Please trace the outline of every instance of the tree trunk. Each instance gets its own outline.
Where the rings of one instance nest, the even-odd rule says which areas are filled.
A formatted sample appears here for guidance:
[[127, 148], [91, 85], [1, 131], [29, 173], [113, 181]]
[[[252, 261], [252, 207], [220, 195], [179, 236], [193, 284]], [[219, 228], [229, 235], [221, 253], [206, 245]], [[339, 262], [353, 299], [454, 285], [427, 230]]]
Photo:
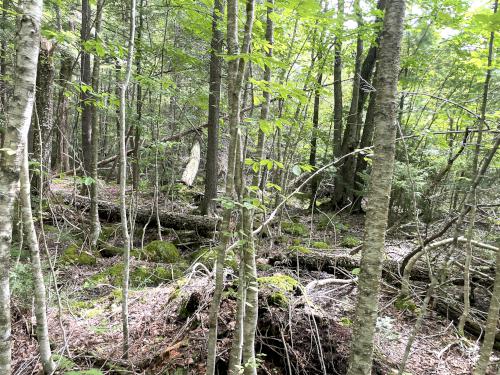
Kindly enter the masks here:
[[218, 156], [218, 141], [220, 104], [221, 88], [221, 79], [222, 59], [220, 55], [222, 51], [223, 39], [223, 34], [220, 29], [219, 24], [224, 13], [224, 0], [215, 0], [214, 4], [212, 24], [212, 34], [210, 64], [209, 81], [209, 103], [207, 149], [206, 164], [205, 191], [204, 198], [201, 205], [201, 213], [205, 215], [207, 214], [212, 215], [215, 208], [215, 204], [214, 200], [217, 196], [217, 184], [218, 170], [217, 166]]
[[[91, 108], [91, 146], [92, 156], [91, 161], [90, 176], [93, 180], [90, 187], [90, 197], [91, 201], [90, 214], [90, 243], [92, 248], [95, 248], [101, 231], [98, 209], [98, 171], [99, 139], [98, 106], [96, 105], [96, 101], [101, 99], [98, 96], [99, 91], [100, 69], [100, 58], [98, 54], [95, 53], [92, 76], [92, 89], [94, 97]], [[95, 33], [95, 42], [99, 42], [102, 21], [103, 5], [104, 0], [97, 0], [96, 10]]]
[[0, 274], [0, 373], [7, 375], [11, 374], [11, 330], [9, 272], [13, 206], [19, 185], [20, 169], [23, 157], [23, 148], [26, 144], [27, 136], [29, 130], [34, 101], [37, 65], [40, 41], [40, 27], [43, 3], [41, 0], [28, 0], [23, 3], [17, 37], [16, 63], [13, 77], [16, 84], [7, 109], [7, 123], [4, 129], [4, 136], [0, 148], [0, 214]]
[[128, 359], [129, 343], [128, 306], [128, 295], [130, 263], [130, 252], [131, 248], [130, 237], [128, 226], [126, 194], [127, 168], [126, 129], [126, 93], [129, 83], [132, 69], [134, 48], [136, 4], [136, 0], [131, 0], [130, 7], [130, 25], [126, 69], [125, 76], [122, 82], [119, 83], [120, 98], [119, 119], [119, 137], [120, 159], [120, 178], [119, 182], [120, 198], [121, 222], [122, 234], [124, 246], [124, 263], [122, 293], [122, 314], [123, 336], [123, 358]]
[[38, 60], [37, 73], [37, 94], [35, 100], [36, 115], [32, 122], [33, 130], [33, 152], [32, 159], [40, 162], [40, 166], [41, 178], [33, 178], [33, 190], [41, 195], [44, 189], [40, 184], [47, 186], [44, 182], [46, 176], [50, 176], [51, 165], [53, 117], [53, 98], [55, 71], [53, 59], [53, 54], [55, 47], [50, 41], [42, 38]]
[[[313, 116], [312, 123], [313, 127], [311, 137], [310, 146], [309, 165], [316, 167], [317, 144], [319, 121], [320, 90], [322, 83], [322, 73], [320, 72], [317, 78], [317, 85], [314, 94]], [[319, 182], [319, 176], [317, 175], [311, 179], [310, 188], [311, 195], [310, 202], [310, 207], [312, 210], [315, 206], [316, 198]]]
[[20, 197], [22, 208], [22, 217], [25, 240], [30, 252], [31, 263], [34, 280], [34, 303], [36, 322], [36, 331], [40, 354], [40, 358], [43, 368], [45, 374], [52, 375], [56, 368], [54, 361], [52, 360], [46, 311], [47, 307], [45, 285], [43, 277], [38, 240], [34, 224], [30, 196], [30, 180], [27, 147], [24, 147], [20, 179]]
[[[135, 125], [134, 146], [133, 154], [132, 173], [132, 184], [134, 191], [138, 190], [140, 175], [140, 155], [141, 129], [143, 98], [142, 85], [140, 81], [137, 84], [137, 97], [136, 102], [137, 124]], [[140, 0], [139, 9], [139, 22], [137, 30], [137, 38], [136, 45], [137, 43], [136, 62], [136, 73], [139, 77], [142, 73], [142, 35], [144, 19], [143, 14], [143, 6], [144, 0]]]
[[[337, 35], [335, 38], [334, 53], [334, 69], [333, 73], [334, 83], [334, 126], [333, 147], [334, 157], [337, 158], [342, 155], [341, 145], [342, 145], [343, 120], [342, 85], [342, 38]], [[338, 29], [340, 33], [343, 28], [344, 6], [344, 0], [338, 0], [338, 15], [339, 21]], [[335, 181], [339, 181], [337, 177]]]
[[82, 0], [82, 12], [81, 31], [80, 35], [81, 39], [81, 74], [80, 97], [81, 118], [82, 150], [83, 169], [85, 173], [90, 173], [92, 161], [92, 107], [91, 105], [92, 97], [90, 89], [92, 85], [92, 75], [90, 61], [90, 54], [86, 50], [85, 43], [90, 42], [91, 22], [91, 15], [90, 0]]
[[199, 140], [195, 140], [195, 141], [191, 149], [189, 160], [185, 168], [182, 176], [181, 181], [188, 186], [192, 186], [195, 180], [196, 176], [198, 172], [200, 161], [200, 144]]
[[[358, 106], [360, 87], [361, 60], [363, 51], [363, 41], [358, 33], [353, 82], [352, 96], [349, 113], [347, 117], [346, 127], [341, 149], [342, 155], [350, 154], [357, 148], [359, 143], [358, 118]], [[345, 159], [340, 171], [340, 179], [336, 179], [334, 198], [334, 206], [339, 207], [352, 203], [351, 199], [353, 190], [355, 172], [357, 155], [350, 155]], [[356, 14], [358, 26], [358, 31], [362, 26], [362, 21], [359, 0], [354, 1], [354, 7]]]
[[353, 331], [353, 341], [351, 347], [348, 375], [367, 375], [371, 374], [373, 354], [373, 341], [378, 311], [378, 303], [383, 260], [385, 233], [387, 225], [389, 201], [394, 165], [396, 136], [396, 103], [401, 44], [405, 6], [405, 0], [392, 0], [388, 3], [384, 19], [384, 30], [382, 35], [378, 68], [377, 91], [374, 122], [375, 126], [373, 166], [368, 196], [369, 205], [365, 223], [365, 234], [358, 286], [358, 294]]
[[70, 166], [69, 161], [69, 145], [70, 141], [69, 120], [69, 99], [65, 94], [69, 83], [71, 82], [72, 77], [74, 60], [70, 53], [63, 53], [58, 80], [61, 87], [59, 91], [56, 113], [56, 124], [55, 128], [56, 132], [55, 147], [53, 158], [52, 156], [53, 169], [62, 172], [69, 171]]

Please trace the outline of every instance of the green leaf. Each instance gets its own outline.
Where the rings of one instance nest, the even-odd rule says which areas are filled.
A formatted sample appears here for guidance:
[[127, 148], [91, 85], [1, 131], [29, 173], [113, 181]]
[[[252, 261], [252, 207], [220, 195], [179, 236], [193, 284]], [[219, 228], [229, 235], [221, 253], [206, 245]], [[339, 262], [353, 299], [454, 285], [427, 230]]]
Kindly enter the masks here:
[[294, 165], [292, 168], [292, 173], [297, 176], [300, 176], [302, 171], [300, 166], [298, 165]]

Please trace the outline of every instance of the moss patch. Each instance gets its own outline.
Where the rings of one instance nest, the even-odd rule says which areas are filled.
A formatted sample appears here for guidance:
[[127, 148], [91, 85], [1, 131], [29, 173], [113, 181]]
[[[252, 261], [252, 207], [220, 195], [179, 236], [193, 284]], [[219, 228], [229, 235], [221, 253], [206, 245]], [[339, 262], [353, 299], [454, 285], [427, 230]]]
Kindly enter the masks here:
[[281, 223], [281, 227], [283, 232], [291, 235], [298, 236], [306, 236], [310, 233], [309, 232], [308, 228], [304, 225], [300, 223], [299, 223], [287, 221]]
[[285, 308], [289, 305], [289, 297], [298, 286], [299, 282], [291, 276], [280, 274], [276, 274], [272, 276], [262, 277], [257, 279], [261, 288], [266, 295], [267, 293], [267, 302], [272, 305], [280, 307]]
[[349, 229], [349, 225], [338, 221], [338, 218], [336, 217], [331, 218], [323, 215], [319, 220], [316, 225], [317, 229], [320, 230], [334, 229], [336, 231], [341, 232], [345, 232]]
[[352, 236], [346, 236], [342, 239], [341, 244], [341, 246], [349, 248], [353, 248], [361, 244], [362, 242], [359, 238]]
[[[202, 264], [206, 266], [207, 268], [212, 269], [214, 266], [217, 258], [217, 254], [219, 250], [219, 247], [213, 247], [211, 248], [202, 248], [192, 254], [190, 257], [191, 262], [197, 262]], [[224, 265], [226, 268], [230, 268], [234, 270], [238, 270], [238, 264], [234, 251], [230, 250], [226, 252]]]
[[289, 250], [293, 252], [296, 252], [304, 254], [310, 254], [311, 252], [312, 251], [303, 246], [293, 246], [289, 247]]
[[71, 244], [63, 253], [59, 261], [64, 264], [81, 265], [95, 265], [97, 261], [96, 257], [92, 254], [86, 251], [82, 250], [80, 246], [76, 244]]
[[[187, 267], [186, 263], [180, 263], [171, 266], [149, 265], [141, 265], [136, 267], [132, 267], [130, 271], [130, 286], [134, 287], [155, 286], [168, 281], [182, 277], [184, 272]], [[85, 284], [87, 287], [91, 287], [101, 284], [110, 284], [117, 287], [121, 286], [123, 279], [123, 264], [120, 263], [106, 269], [90, 277]]]
[[330, 248], [330, 245], [328, 243], [321, 241], [316, 241], [311, 244], [313, 248], [318, 249], [326, 249]]
[[166, 241], [156, 240], [148, 244], [144, 249], [143, 254], [147, 260], [151, 261], [167, 263], [170, 264], [178, 262], [181, 258], [180, 254], [177, 248], [173, 243]]

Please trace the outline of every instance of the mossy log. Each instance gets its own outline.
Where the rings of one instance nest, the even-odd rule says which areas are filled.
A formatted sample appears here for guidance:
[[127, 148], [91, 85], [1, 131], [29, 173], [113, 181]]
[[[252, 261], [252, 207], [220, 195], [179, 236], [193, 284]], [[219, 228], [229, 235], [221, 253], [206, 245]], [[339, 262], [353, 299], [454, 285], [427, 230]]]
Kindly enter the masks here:
[[[211, 233], [216, 230], [219, 219], [212, 217], [182, 213], [177, 213], [160, 210], [159, 215], [160, 225], [165, 228], [171, 228], [177, 230], [194, 230], [201, 235], [206, 235]], [[118, 204], [106, 201], [99, 201], [99, 215], [100, 219], [109, 222], [120, 222], [120, 208]], [[145, 224], [149, 222], [152, 226], [156, 225], [156, 215], [151, 215], [151, 206], [146, 207], [139, 207], [136, 212], [135, 222], [141, 224]], [[76, 201], [73, 196], [69, 194], [63, 196], [65, 203], [70, 204], [79, 209], [87, 211], [90, 206], [90, 199], [84, 196], [76, 195]]]

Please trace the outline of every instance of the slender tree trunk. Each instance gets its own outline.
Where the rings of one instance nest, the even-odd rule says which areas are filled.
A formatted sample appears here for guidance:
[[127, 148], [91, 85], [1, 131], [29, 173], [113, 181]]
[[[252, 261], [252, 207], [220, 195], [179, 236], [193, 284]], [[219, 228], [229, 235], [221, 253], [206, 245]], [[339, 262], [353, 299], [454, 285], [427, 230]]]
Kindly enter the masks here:
[[[7, 84], [6, 80], [7, 72], [7, 60], [8, 36], [5, 36], [0, 42], [0, 112], [5, 112], [7, 105]], [[0, 21], [0, 26], [3, 30], [7, 30], [9, 23], [8, 16], [9, 2], [8, 0], [4, 0], [2, 6], [2, 17]], [[0, 142], [2, 141], [1, 134], [0, 136]]]
[[34, 280], [34, 291], [37, 341], [39, 345], [40, 358], [43, 368], [45, 374], [50, 375], [55, 371], [56, 366], [52, 359], [48, 330], [46, 310], [47, 306], [45, 290], [45, 285], [43, 277], [38, 240], [34, 224], [30, 196], [30, 183], [27, 147], [24, 147], [20, 178], [20, 197], [22, 208], [22, 217], [24, 234], [28, 248], [30, 249], [30, 255]]
[[215, 206], [214, 200], [217, 196], [217, 184], [218, 170], [217, 166], [218, 158], [219, 127], [220, 107], [222, 58], [220, 56], [223, 44], [223, 34], [220, 28], [220, 22], [224, 13], [224, 0], [215, 0], [214, 4], [212, 24], [212, 34], [210, 64], [209, 81], [209, 101], [207, 151], [206, 162], [205, 191], [204, 198], [201, 205], [201, 214], [213, 214]]
[[[311, 137], [310, 146], [309, 165], [316, 167], [317, 143], [319, 123], [319, 114], [320, 96], [320, 92], [322, 81], [323, 74], [320, 72], [317, 77], [316, 88], [314, 92], [314, 97], [313, 114], [312, 125], [313, 125]], [[311, 196], [310, 201], [310, 207], [312, 210], [315, 206], [316, 198], [319, 182], [319, 176], [315, 175], [311, 180], [310, 187]]]
[[92, 75], [90, 62], [90, 54], [85, 49], [85, 43], [91, 40], [91, 8], [89, 0], [82, 0], [82, 12], [81, 31], [80, 35], [81, 39], [81, 85], [80, 98], [82, 134], [82, 149], [83, 169], [85, 173], [89, 173], [91, 169], [92, 159], [92, 118], [91, 93], [89, 89], [92, 85]]
[[128, 295], [130, 263], [130, 250], [131, 246], [128, 226], [127, 207], [126, 192], [127, 170], [126, 130], [126, 93], [129, 83], [132, 69], [134, 48], [136, 5], [136, 0], [131, 0], [130, 5], [130, 26], [128, 44], [127, 60], [125, 76], [122, 82], [119, 83], [120, 97], [119, 120], [119, 137], [120, 159], [120, 187], [119, 185], [120, 195], [121, 224], [124, 247], [124, 264], [122, 294], [122, 313], [123, 335], [123, 357], [127, 360], [129, 349], [129, 336], [128, 313]]
[[364, 244], [360, 266], [361, 270], [358, 285], [358, 293], [353, 332], [353, 338], [347, 375], [371, 375], [373, 352], [373, 341], [377, 317], [384, 249], [385, 232], [387, 225], [389, 201], [394, 165], [397, 122], [396, 104], [401, 42], [403, 31], [403, 23], [405, 7], [405, 0], [390, 0], [387, 5], [384, 20], [384, 29], [381, 41], [377, 81], [377, 92], [374, 121], [375, 125], [373, 166], [368, 196], [369, 206], [365, 223], [365, 235]]
[[[92, 248], [96, 248], [101, 229], [98, 211], [98, 201], [99, 197], [98, 192], [98, 166], [97, 166], [99, 155], [99, 139], [98, 106], [96, 105], [96, 101], [101, 99], [98, 96], [99, 91], [100, 69], [100, 57], [95, 53], [92, 76], [92, 89], [94, 97], [92, 102], [91, 111], [91, 149], [92, 153], [90, 175], [93, 181], [90, 187], [90, 198], [91, 202], [90, 209], [90, 242]], [[104, 0], [97, 0], [96, 11], [95, 34], [95, 41], [99, 42], [102, 21], [103, 5]]]
[[[490, 361], [490, 357], [495, 340], [495, 336], [497, 332], [497, 328], [500, 305], [500, 250], [497, 249], [496, 256], [495, 282], [488, 312], [488, 315], [485, 327], [485, 334], [479, 354], [480, 355], [475, 367], [473, 374], [476, 375], [485, 375]], [[496, 245], [500, 249], [500, 242]]]
[[[140, 152], [142, 111], [143, 103], [143, 92], [140, 80], [137, 84], [137, 96], [136, 105], [137, 123], [135, 127], [134, 146], [132, 172], [133, 187], [134, 191], [138, 190], [140, 175]], [[136, 69], [136, 73], [138, 76], [142, 74], [142, 35], [144, 19], [143, 18], [143, 6], [144, 0], [140, 0], [139, 9], [139, 22], [137, 30], [137, 36]]]
[[69, 100], [65, 93], [72, 76], [73, 65], [74, 59], [69, 53], [65, 53], [62, 57], [58, 81], [60, 86], [62, 86], [59, 92], [55, 123], [56, 136], [55, 147], [56, 148], [55, 153], [52, 158], [53, 169], [62, 172], [69, 171], [70, 167], [69, 160], [69, 148], [68, 146], [70, 141], [69, 120]]
[[[333, 147], [334, 157], [337, 158], [342, 155], [341, 144], [342, 146], [343, 118], [343, 106], [342, 83], [342, 37], [338, 35], [335, 37], [334, 54], [334, 69], [333, 73], [334, 83], [334, 126]], [[338, 0], [338, 30], [339, 35], [343, 28], [344, 6], [344, 0]]]
[[23, 148], [27, 143], [27, 136], [30, 125], [35, 93], [36, 74], [40, 40], [40, 27], [43, 3], [41, 0], [26, 0], [22, 4], [20, 23], [16, 40], [17, 44], [16, 61], [13, 78], [16, 83], [12, 96], [7, 109], [7, 123], [5, 127], [4, 136], [0, 145], [0, 286], [0, 374], [7, 375], [11, 374], [11, 333], [9, 272], [10, 264], [10, 250], [12, 230], [12, 218], [14, 201], [18, 191], [19, 185], [20, 169], [23, 157]]
[[[347, 117], [346, 127], [341, 150], [343, 156], [351, 153], [357, 148], [359, 143], [358, 118], [358, 105], [360, 90], [360, 84], [361, 62], [363, 50], [363, 41], [358, 33], [353, 82], [352, 96], [349, 113]], [[340, 207], [350, 203], [353, 189], [357, 155], [351, 155], [346, 157], [340, 171], [341, 178], [336, 180], [335, 191], [335, 206]], [[354, 5], [359, 30], [362, 25], [361, 12], [359, 0], [355, 0]]]
[[33, 187], [35, 192], [42, 194], [44, 186], [39, 186], [50, 173], [51, 166], [53, 115], [53, 98], [55, 71], [53, 60], [54, 45], [46, 39], [42, 38], [38, 60], [37, 73], [37, 94], [35, 100], [36, 116], [33, 122], [33, 157], [41, 163], [41, 168], [42, 178], [33, 180]]
[[[266, 33], [265, 37], [268, 44], [268, 49], [266, 55], [268, 58], [272, 58], [273, 54], [274, 34], [274, 27], [272, 19], [274, 8], [274, 0], [268, 0], [266, 6], [267, 6]], [[261, 109], [260, 119], [263, 123], [268, 121], [271, 99], [271, 95], [269, 90], [263, 90], [263, 101]], [[259, 126], [258, 139], [256, 151], [256, 160], [259, 161], [263, 159], [264, 155], [264, 148], [266, 140], [266, 133]], [[265, 187], [261, 183], [261, 168], [259, 163], [259, 169], [254, 175], [252, 181], [252, 186], [260, 186], [263, 191]], [[271, 82], [271, 68], [269, 64], [265, 64], [263, 80], [268, 84]]]
[[[228, 89], [229, 129], [230, 139], [228, 155], [228, 165], [225, 194], [231, 199], [235, 199], [235, 179], [237, 156], [237, 148], [239, 134], [241, 90], [245, 73], [245, 61], [241, 59], [233, 59], [228, 62]], [[217, 340], [217, 324], [219, 308], [223, 286], [223, 269], [227, 245], [232, 235], [229, 231], [231, 226], [232, 209], [226, 208], [223, 213], [222, 234], [222, 244], [217, 256], [215, 289], [209, 315], [209, 334], [207, 346], [207, 375], [213, 375], [215, 371]], [[228, 55], [235, 55], [248, 53], [250, 46], [253, 25], [254, 9], [254, 0], [247, 0], [246, 12], [247, 16], [243, 44], [240, 52], [238, 37], [238, 0], [227, 0], [227, 37]]]

